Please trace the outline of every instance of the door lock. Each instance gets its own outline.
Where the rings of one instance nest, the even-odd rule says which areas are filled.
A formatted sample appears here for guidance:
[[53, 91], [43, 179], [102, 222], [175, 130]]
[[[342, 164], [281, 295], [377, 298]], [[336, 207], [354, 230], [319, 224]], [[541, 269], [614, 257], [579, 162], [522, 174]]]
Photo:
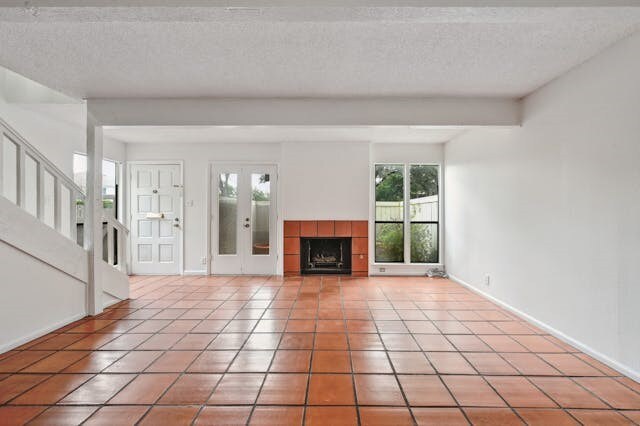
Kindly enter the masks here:
[[249, 225], [251, 224], [248, 223], [244, 224], [245, 229], [246, 228], [249, 228], [251, 226]]

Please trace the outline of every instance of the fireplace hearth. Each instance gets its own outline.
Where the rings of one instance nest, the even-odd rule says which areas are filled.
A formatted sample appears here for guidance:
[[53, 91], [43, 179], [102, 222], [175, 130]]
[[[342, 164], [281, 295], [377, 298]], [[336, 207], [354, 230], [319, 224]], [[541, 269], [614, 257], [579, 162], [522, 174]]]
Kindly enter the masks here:
[[351, 274], [351, 237], [304, 237], [300, 239], [300, 270], [302, 274]]

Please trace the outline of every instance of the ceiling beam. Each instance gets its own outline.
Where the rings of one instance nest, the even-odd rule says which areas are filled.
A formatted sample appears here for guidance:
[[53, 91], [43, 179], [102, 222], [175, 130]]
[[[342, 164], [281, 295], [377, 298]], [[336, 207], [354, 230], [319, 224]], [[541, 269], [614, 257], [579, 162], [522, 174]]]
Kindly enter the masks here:
[[230, 125], [318, 125], [322, 126], [393, 125], [474, 126], [512, 126], [521, 124], [520, 101], [513, 99], [479, 98], [318, 98], [300, 99], [266, 98], [252, 99], [91, 99], [87, 101], [89, 111], [101, 125], [151, 125], [155, 126]]

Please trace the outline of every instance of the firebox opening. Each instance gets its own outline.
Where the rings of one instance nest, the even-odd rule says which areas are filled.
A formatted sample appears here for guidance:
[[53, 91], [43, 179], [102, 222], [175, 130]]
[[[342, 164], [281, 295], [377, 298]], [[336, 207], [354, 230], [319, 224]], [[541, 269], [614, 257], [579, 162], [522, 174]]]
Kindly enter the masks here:
[[300, 238], [301, 250], [301, 274], [351, 274], [351, 238], [327, 237], [316, 237], [312, 238]]

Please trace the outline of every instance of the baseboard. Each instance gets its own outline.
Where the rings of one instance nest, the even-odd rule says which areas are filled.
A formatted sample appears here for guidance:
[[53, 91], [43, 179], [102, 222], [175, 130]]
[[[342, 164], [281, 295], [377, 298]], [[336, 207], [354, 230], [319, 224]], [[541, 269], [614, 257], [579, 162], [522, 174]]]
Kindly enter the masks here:
[[36, 331], [27, 335], [14, 340], [5, 344], [0, 345], [0, 354], [11, 350], [24, 344], [40, 337], [55, 330], [65, 326], [73, 322], [86, 317], [87, 313], [80, 313], [82, 314], [77, 314]]
[[448, 275], [451, 280], [490, 300], [503, 308], [520, 317], [526, 320], [557, 338], [563, 341], [589, 355], [608, 366], [640, 383], [640, 373], [629, 367], [614, 360], [589, 346], [578, 341], [547, 324], [485, 292], [457, 277], [453, 275]]
[[183, 273], [183, 275], [190, 276], [202, 276], [207, 275], [207, 271], [205, 270], [184, 270]]

